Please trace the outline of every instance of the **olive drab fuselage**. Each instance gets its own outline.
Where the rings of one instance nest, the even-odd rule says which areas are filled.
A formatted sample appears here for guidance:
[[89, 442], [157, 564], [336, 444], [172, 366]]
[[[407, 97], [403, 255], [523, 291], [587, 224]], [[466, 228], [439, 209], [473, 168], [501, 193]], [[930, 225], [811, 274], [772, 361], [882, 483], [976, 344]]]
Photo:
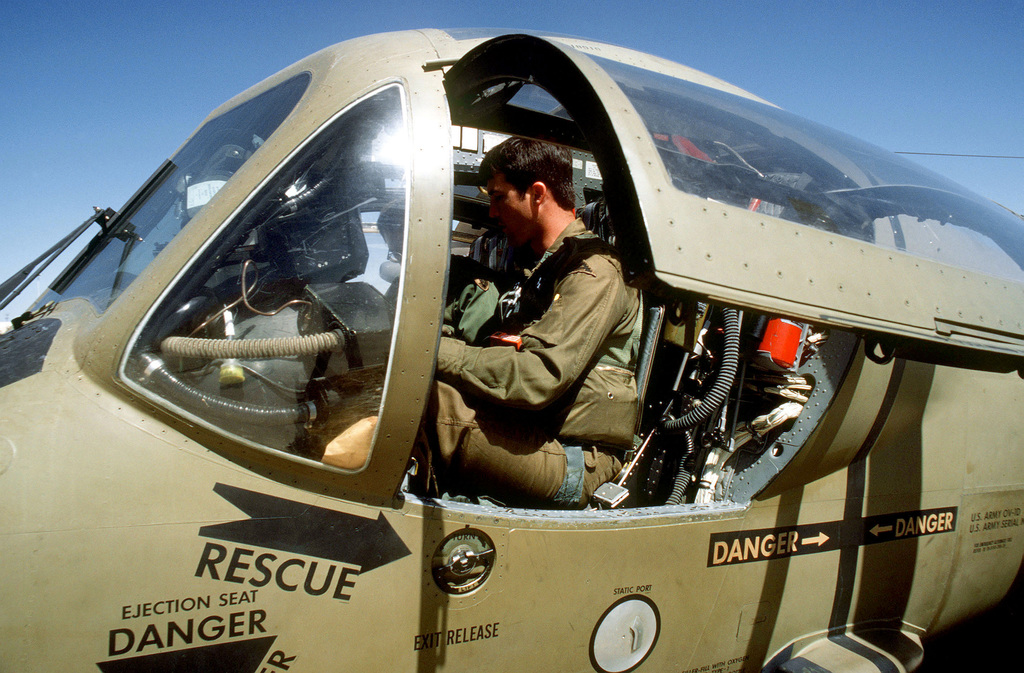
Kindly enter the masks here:
[[[961, 188], [854, 139], [806, 122], [718, 79], [645, 54], [577, 38], [429, 30], [370, 36], [341, 43], [298, 62], [220, 106], [93, 239], [39, 301], [30, 320], [0, 338], [0, 536], [4, 547], [0, 656], [11, 669], [42, 670], [434, 671], [493, 670], [748, 672], [786, 670], [786, 661], [839, 672], [865, 665], [903, 671], [919, 664], [923, 639], [990, 609], [1010, 591], [1024, 558], [1024, 463], [1021, 459], [1024, 333], [1024, 223]], [[618, 250], [629, 284], [642, 293], [643, 323], [637, 379], [641, 400], [626, 472], [586, 509], [515, 509], [483, 500], [431, 499], [417, 489], [415, 444], [433, 379], [452, 255], [469, 257], [497, 271], [508, 261], [507, 245], [494, 229], [476, 169], [483, 152], [512, 133], [559, 142], [573, 149], [577, 208], [600, 206], [590, 228]], [[326, 442], [356, 427], [368, 428], [369, 456], [352, 470], [320, 462]]]

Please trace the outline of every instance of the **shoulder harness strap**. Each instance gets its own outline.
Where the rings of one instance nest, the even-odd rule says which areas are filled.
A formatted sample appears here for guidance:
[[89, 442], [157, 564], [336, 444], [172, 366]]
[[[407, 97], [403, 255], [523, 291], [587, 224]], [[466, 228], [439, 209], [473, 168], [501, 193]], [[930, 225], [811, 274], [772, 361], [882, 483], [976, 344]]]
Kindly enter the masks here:
[[612, 246], [593, 233], [588, 232], [575, 236], [566, 238], [556, 251], [546, 253], [531, 275], [518, 283], [502, 297], [500, 307], [503, 329], [514, 333], [540, 318], [552, 303], [556, 282], [570, 271], [578, 266], [589, 256], [600, 253], [617, 254]]

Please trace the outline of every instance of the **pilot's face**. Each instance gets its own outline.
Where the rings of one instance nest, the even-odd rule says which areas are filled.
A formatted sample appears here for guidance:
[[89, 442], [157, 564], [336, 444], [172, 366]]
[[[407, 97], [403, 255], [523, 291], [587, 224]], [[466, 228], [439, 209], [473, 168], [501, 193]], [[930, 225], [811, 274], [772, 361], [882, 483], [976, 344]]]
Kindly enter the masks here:
[[496, 220], [513, 247], [521, 247], [529, 243], [540, 234], [540, 228], [537, 222], [536, 198], [529, 188], [525, 193], [518, 191], [513, 185], [506, 181], [504, 174], [496, 172], [487, 184], [487, 190], [490, 200], [489, 216]]

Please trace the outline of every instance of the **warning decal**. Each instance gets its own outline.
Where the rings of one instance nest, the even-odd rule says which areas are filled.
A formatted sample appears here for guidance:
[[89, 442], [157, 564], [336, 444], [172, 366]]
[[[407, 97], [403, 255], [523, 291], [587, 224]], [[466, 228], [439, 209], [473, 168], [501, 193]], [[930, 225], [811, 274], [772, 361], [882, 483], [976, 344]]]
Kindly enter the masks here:
[[944, 533], [956, 530], [957, 507], [927, 509], [872, 516], [853, 522], [836, 521], [775, 528], [712, 534], [710, 538], [707, 565], [711, 567], [770, 560], [774, 559], [836, 550], [845, 545], [860, 546]]
[[955, 529], [957, 510], [956, 506], [922, 511], [910, 512], [869, 517], [864, 520], [868, 544], [906, 538], [918, 537], [951, 531]]
[[835, 550], [839, 548], [839, 522], [830, 522], [822, 524], [794, 526], [777, 529], [767, 529], [716, 534], [712, 534], [708, 562], [708, 567], [714, 566], [767, 560], [795, 555]]
[[97, 665], [103, 673], [171, 673], [175, 671], [186, 671], [254, 673], [269, 651], [277, 636], [269, 636], [248, 640], [222, 643], [189, 649], [158, 653], [117, 660], [98, 662]]
[[363, 574], [412, 554], [381, 512], [373, 519], [322, 508], [218, 483], [213, 490], [250, 516], [246, 519], [201, 527], [199, 534], [204, 537], [243, 544], [248, 544], [327, 559], [359, 566]]

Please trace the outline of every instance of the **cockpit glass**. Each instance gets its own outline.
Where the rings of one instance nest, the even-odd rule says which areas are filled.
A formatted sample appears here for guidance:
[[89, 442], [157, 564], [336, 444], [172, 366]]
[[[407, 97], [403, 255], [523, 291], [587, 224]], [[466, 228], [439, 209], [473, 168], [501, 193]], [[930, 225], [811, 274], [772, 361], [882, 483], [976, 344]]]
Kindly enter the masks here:
[[262, 187], [183, 272], [153, 313], [143, 323], [123, 365], [124, 377], [147, 395], [216, 429], [259, 446], [353, 470], [362, 466], [333, 456], [331, 446], [368, 448], [381, 403], [401, 275], [407, 205], [409, 143], [402, 87], [390, 84], [347, 108], [306, 142]]
[[687, 193], [956, 266], [1017, 281], [1024, 281], [1024, 219], [903, 158], [859, 140], [762, 103], [708, 87], [595, 56], [594, 60], [612, 76], [643, 119], [674, 187]]
[[100, 311], [104, 311], [174, 237], [213, 197], [242, 165], [258, 150], [296, 105], [309, 84], [310, 76], [306, 72], [288, 80], [204, 124], [161, 171], [156, 174], [142, 197], [112, 220], [108, 229], [97, 236], [39, 303], [81, 297], [88, 300]]
[[568, 120], [572, 119], [562, 104], [543, 88], [533, 84], [524, 84], [509, 102], [510, 105], [562, 118]]

